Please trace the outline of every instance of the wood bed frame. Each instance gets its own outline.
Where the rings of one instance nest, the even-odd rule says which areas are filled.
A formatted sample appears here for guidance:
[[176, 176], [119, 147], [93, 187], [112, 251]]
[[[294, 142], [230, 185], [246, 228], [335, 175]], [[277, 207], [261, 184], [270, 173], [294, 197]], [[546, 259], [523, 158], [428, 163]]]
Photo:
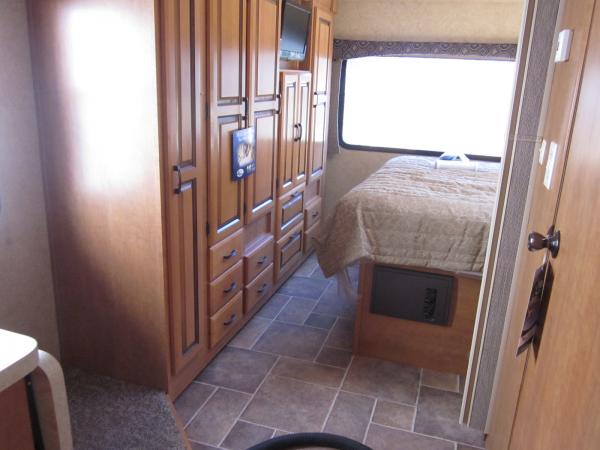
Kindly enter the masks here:
[[451, 301], [448, 325], [437, 325], [374, 314], [370, 310], [374, 263], [361, 263], [358, 293], [359, 299], [354, 338], [354, 353], [358, 355], [379, 358], [418, 367], [460, 374], [466, 374], [482, 277], [478, 274], [445, 272], [439, 270], [400, 266], [384, 266], [449, 276], [454, 277], [454, 290]]

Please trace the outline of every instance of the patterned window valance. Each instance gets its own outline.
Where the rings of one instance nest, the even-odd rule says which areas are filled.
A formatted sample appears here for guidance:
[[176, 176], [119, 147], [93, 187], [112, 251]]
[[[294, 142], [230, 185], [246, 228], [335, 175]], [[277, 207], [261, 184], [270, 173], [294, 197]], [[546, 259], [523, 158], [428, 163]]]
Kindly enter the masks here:
[[340, 60], [371, 56], [395, 56], [476, 59], [511, 61], [516, 60], [517, 44], [489, 44], [467, 43], [421, 42], [389, 42], [334, 39], [333, 60]]

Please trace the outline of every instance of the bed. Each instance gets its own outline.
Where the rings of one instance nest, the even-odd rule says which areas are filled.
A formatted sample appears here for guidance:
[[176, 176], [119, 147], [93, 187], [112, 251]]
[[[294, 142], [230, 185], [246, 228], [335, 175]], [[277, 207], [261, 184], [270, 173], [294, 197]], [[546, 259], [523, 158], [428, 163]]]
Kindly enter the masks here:
[[338, 204], [325, 234], [315, 239], [315, 245], [319, 262], [324, 274], [329, 277], [357, 261], [369, 261], [374, 263], [429, 268], [455, 272], [482, 272], [492, 214], [494, 208], [499, 172], [499, 163], [479, 163], [476, 170], [471, 169], [435, 168], [435, 159], [411, 156], [400, 156], [390, 160], [376, 172], [344, 196]]
[[[390, 160], [380, 169], [348, 193], [340, 200], [324, 234], [313, 241], [324, 276], [338, 275], [338, 284], [348, 301], [358, 300], [355, 328], [354, 353], [359, 355], [380, 358], [439, 371], [466, 374], [490, 226], [495, 203], [500, 164], [494, 163], [479, 163], [477, 169], [435, 168], [435, 159], [401, 155]], [[349, 280], [345, 268], [360, 261], [360, 275], [358, 294], [351, 293]], [[376, 309], [382, 298], [378, 292], [386, 292], [387, 309], [412, 311], [413, 316], [384, 314]], [[437, 323], [426, 317], [426, 313], [444, 308], [444, 320]], [[383, 271], [395, 271], [389, 279], [395, 280], [384, 286], [379, 275]], [[447, 287], [443, 295], [428, 284], [443, 281]], [[422, 289], [416, 287], [419, 282], [424, 283]], [[413, 281], [399, 281], [404, 277]]]

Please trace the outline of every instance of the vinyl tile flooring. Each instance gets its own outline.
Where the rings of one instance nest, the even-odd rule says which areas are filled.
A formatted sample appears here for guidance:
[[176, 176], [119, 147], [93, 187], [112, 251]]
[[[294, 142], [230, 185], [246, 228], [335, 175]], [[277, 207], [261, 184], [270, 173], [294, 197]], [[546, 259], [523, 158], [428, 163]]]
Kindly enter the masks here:
[[[343, 435], [364, 443], [374, 450], [470, 450], [484, 446], [482, 433], [459, 424], [462, 384], [458, 376], [352, 355], [353, 323], [357, 305], [338, 295], [335, 279], [325, 279], [313, 255], [311, 256], [174, 403], [194, 450], [226, 449], [231, 450], [244, 449], [275, 436], [293, 432], [323, 431]], [[350, 268], [350, 279], [357, 284], [358, 267]]]

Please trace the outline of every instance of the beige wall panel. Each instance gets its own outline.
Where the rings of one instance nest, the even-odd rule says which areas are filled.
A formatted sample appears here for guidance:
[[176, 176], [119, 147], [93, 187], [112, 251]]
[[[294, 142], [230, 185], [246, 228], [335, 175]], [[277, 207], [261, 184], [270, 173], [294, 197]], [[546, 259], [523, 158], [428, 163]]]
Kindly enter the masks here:
[[1, 0], [0, 5], [0, 262], [0, 327], [32, 336], [37, 339], [41, 348], [58, 357], [59, 349], [49, 252], [35, 107], [27, 30], [25, 0]]
[[524, 2], [511, 0], [417, 0], [407, 1], [385, 0], [338, 0], [338, 12], [336, 16], [335, 37], [343, 39], [395, 41], [434, 41], [457, 42], [499, 43], [516, 43], [518, 39]]

